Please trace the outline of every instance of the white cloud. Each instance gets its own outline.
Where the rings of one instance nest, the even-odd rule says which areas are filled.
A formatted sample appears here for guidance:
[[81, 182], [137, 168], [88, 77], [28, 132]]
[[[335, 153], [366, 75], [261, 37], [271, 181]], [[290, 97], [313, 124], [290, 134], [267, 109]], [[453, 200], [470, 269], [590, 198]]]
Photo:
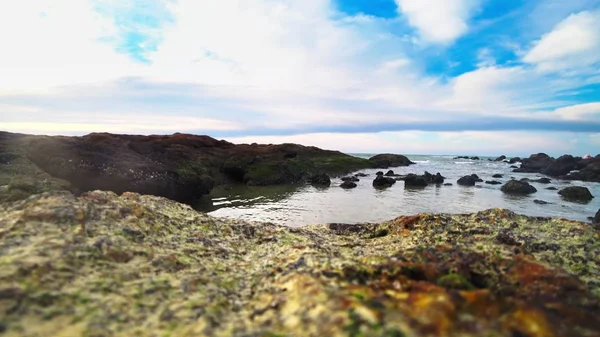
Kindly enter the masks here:
[[528, 63], [535, 64], [540, 71], [554, 71], [571, 70], [583, 68], [590, 66], [600, 61], [600, 11], [585, 11], [577, 14], [572, 14], [554, 27], [552, 31], [545, 35], [535, 43], [531, 50], [524, 56], [523, 60]]
[[554, 114], [558, 115], [566, 120], [582, 120], [591, 116], [595, 115], [596, 117], [600, 117], [600, 102], [595, 102], [593, 103], [580, 104], [561, 108], [555, 110]]
[[468, 30], [468, 21], [479, 7], [481, 0], [396, 0], [398, 7], [404, 15], [406, 15], [411, 26], [417, 28], [425, 40], [437, 43], [450, 43], [466, 33]]

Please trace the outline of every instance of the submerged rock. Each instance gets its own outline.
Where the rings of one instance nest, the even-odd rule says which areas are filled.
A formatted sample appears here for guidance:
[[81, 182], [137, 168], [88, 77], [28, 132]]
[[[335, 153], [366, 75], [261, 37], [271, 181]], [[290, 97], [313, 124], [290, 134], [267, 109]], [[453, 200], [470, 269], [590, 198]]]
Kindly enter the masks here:
[[577, 186], [571, 186], [563, 189], [558, 192], [566, 200], [570, 201], [585, 202], [591, 201], [595, 197], [591, 193], [587, 187]]
[[546, 188], [546, 190], [557, 190], [559, 189], [553, 186], [550, 187]]
[[428, 186], [428, 184], [426, 180], [423, 176], [419, 176], [415, 174], [409, 174], [403, 179], [406, 187], [424, 187]]
[[385, 176], [389, 177], [394, 176], [399, 176], [392, 170], [388, 170], [390, 171], [386, 172]]
[[552, 182], [551, 179], [543, 177], [538, 179], [532, 180], [529, 181], [543, 184], [548, 184]]
[[395, 167], [408, 166], [416, 163], [409, 160], [406, 156], [394, 154], [381, 154], [370, 158], [369, 160], [376, 166], [374, 167], [386, 169], [390, 167]]
[[349, 181], [345, 181], [339, 186], [345, 189], [352, 189], [357, 187], [357, 184], [355, 182], [348, 180]]
[[396, 180], [392, 178], [386, 177], [379, 175], [374, 179], [373, 184], [373, 186], [376, 187], [390, 187], [396, 183]]
[[477, 179], [472, 176], [465, 176], [457, 180], [457, 182], [459, 185], [466, 186], [474, 186], [477, 181]]
[[342, 177], [341, 180], [345, 182], [359, 182], [360, 180], [360, 179], [354, 176], [350, 176], [346, 177]]
[[491, 180], [493, 181], [485, 181], [486, 184], [495, 185], [501, 185], [502, 183], [502, 182]]
[[537, 192], [537, 189], [528, 183], [523, 181], [511, 180], [501, 187], [501, 191], [507, 194], [521, 195], [525, 195], [530, 194]]
[[503, 178], [503, 175], [501, 174], [495, 174], [491, 177], [494, 178]]
[[496, 209], [468, 215], [419, 214], [377, 224], [337, 224], [291, 227], [209, 217], [186, 206], [163, 198], [129, 193], [118, 196], [113, 193], [96, 191], [76, 198], [67, 193], [41, 194], [17, 203], [0, 205], [0, 252], [2, 331], [8, 336], [358, 336], [485, 336], [496, 337], [597, 336], [600, 332], [600, 265], [596, 232], [590, 223], [521, 216], [506, 210]]
[[538, 199], [534, 200], [534, 203], [542, 205], [550, 204], [550, 203], [543, 200], [539, 200]]

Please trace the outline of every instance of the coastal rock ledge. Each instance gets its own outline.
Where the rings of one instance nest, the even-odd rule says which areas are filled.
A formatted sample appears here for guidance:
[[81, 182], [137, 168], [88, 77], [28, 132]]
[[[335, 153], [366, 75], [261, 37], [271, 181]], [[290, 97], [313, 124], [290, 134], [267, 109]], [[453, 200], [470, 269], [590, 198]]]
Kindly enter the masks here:
[[598, 336], [600, 332], [600, 234], [590, 223], [522, 216], [500, 208], [467, 215], [427, 214], [400, 217], [380, 224], [337, 224], [290, 227], [215, 218], [194, 211], [191, 207], [160, 197], [126, 193], [119, 196], [111, 192], [95, 191], [76, 197], [67, 192], [51, 192], [0, 205], [0, 329], [4, 336], [433, 336], [544, 336]]

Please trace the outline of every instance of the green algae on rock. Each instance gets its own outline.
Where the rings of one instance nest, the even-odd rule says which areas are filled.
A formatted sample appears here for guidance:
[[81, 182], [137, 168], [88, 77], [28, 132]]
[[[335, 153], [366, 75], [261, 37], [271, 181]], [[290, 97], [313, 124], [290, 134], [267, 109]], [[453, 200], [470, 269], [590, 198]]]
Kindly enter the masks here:
[[410, 336], [544, 336], [597, 336], [600, 332], [600, 233], [589, 224], [558, 219], [525, 217], [499, 208], [468, 215], [424, 214], [402, 217], [379, 224], [341, 224], [313, 225], [297, 228], [213, 218], [193, 210], [188, 206], [159, 197], [96, 191], [77, 197], [65, 192], [35, 195], [24, 200], [0, 205], [0, 324], [6, 336]]

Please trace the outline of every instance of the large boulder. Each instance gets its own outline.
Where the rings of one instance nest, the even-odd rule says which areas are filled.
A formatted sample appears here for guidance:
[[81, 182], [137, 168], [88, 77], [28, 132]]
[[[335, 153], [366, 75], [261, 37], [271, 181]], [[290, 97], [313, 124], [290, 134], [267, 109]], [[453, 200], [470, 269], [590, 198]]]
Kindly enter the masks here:
[[551, 176], [556, 177], [568, 174], [568, 173], [577, 168], [582, 159], [581, 157], [574, 157], [571, 155], [563, 155], [557, 159], [541, 170], [541, 173]]
[[521, 160], [521, 166], [512, 172], [531, 173], [538, 173], [547, 167], [556, 160], [544, 153], [532, 154], [529, 158]]
[[458, 185], [465, 186], [475, 186], [477, 179], [471, 175], [467, 176], [464, 176], [457, 180]]
[[376, 187], [381, 188], [390, 187], [396, 183], [396, 180], [392, 178], [386, 177], [380, 175], [375, 178], [373, 182], [373, 186]]
[[444, 183], [445, 177], [442, 176], [439, 172], [434, 175], [426, 171], [425, 170], [423, 177], [427, 183], [439, 185]]
[[349, 181], [345, 181], [339, 186], [345, 189], [352, 189], [357, 187], [357, 184], [355, 182]]
[[502, 156], [496, 158], [494, 161], [499, 162], [503, 161], [508, 158], [504, 155], [500, 155]]
[[518, 195], [526, 195], [531, 194], [537, 192], [537, 189], [529, 184], [530, 183], [514, 180], [510, 180], [506, 184], [502, 186], [501, 191], [507, 194]]
[[416, 163], [409, 160], [406, 156], [394, 154], [379, 154], [369, 159], [377, 168], [381, 168], [386, 169], [390, 167], [408, 166]]
[[521, 162], [521, 158], [519, 157], [514, 157], [510, 159], [509, 162], [510, 164], [514, 164], [518, 162]]
[[583, 202], [587, 202], [593, 199], [595, 197], [591, 193], [587, 187], [577, 186], [570, 186], [563, 189], [558, 192], [564, 199], [570, 201]]
[[329, 176], [325, 174], [317, 174], [309, 178], [309, 181], [312, 185], [317, 186], [330, 186], [331, 184], [331, 180]]
[[563, 179], [572, 180], [577, 180], [593, 182], [600, 182], [600, 157], [596, 156], [595, 158], [586, 161], [586, 166], [582, 168], [576, 172], [572, 172], [565, 176], [560, 177]]

